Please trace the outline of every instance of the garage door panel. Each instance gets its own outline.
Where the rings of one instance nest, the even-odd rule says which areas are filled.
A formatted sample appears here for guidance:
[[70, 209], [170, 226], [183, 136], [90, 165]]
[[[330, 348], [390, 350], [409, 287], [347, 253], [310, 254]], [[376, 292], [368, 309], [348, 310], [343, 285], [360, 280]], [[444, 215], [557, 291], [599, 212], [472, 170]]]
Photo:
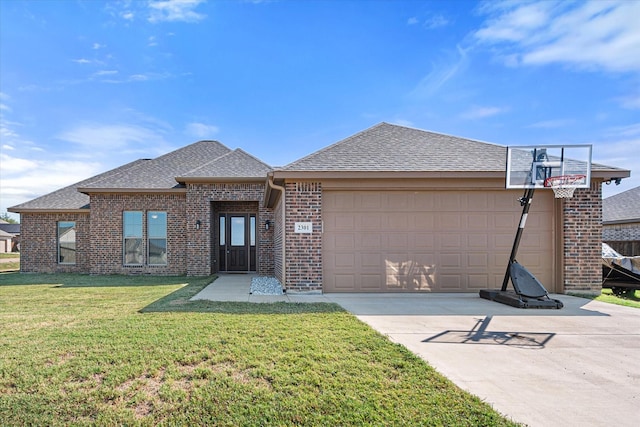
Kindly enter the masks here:
[[472, 248], [482, 248], [486, 249], [488, 246], [489, 235], [488, 237], [486, 234], [470, 234], [466, 236], [467, 242], [467, 247]]
[[[324, 288], [326, 292], [467, 292], [485, 288], [500, 288], [522, 208], [517, 200], [519, 192], [503, 191], [381, 191], [327, 191], [323, 193], [323, 260]], [[553, 194], [545, 192], [536, 198], [530, 212], [517, 259], [544, 283], [550, 283], [554, 273], [553, 216], [554, 203]]]

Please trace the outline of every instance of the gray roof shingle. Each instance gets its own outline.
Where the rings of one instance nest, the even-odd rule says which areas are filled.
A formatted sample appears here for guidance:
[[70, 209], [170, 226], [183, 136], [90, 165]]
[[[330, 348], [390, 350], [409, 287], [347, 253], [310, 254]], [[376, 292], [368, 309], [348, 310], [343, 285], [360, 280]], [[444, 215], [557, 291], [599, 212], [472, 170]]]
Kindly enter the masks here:
[[187, 178], [259, 178], [266, 179], [267, 173], [273, 169], [270, 166], [239, 148], [232, 151], [206, 163], [205, 164], [177, 177], [178, 181]]
[[493, 144], [390, 124], [383, 122], [287, 165], [281, 170], [290, 171], [400, 171], [404, 172], [419, 171], [505, 171], [506, 148]]
[[176, 177], [207, 177], [266, 178], [267, 172], [271, 170], [269, 166], [241, 150], [232, 150], [217, 141], [200, 141], [153, 159], [138, 160], [66, 187], [13, 207], [8, 210], [17, 212], [29, 210], [68, 210], [89, 209], [89, 196], [79, 191], [86, 191], [107, 189], [124, 190], [168, 190], [185, 187], [176, 181]]
[[640, 186], [603, 199], [603, 223], [640, 222]]
[[[490, 143], [391, 124], [383, 122], [289, 164], [278, 170], [285, 171], [305, 171], [328, 172], [338, 171], [361, 172], [369, 171], [380, 172], [506, 172], [506, 147]], [[622, 176], [629, 171], [594, 163], [591, 170], [620, 171]]]
[[71, 185], [18, 205], [9, 208], [9, 211], [16, 211], [36, 209], [51, 210], [66, 210], [89, 209], [89, 196], [85, 194], [78, 192], [78, 188], [90, 186], [94, 185], [104, 179], [110, 179], [114, 176], [124, 173], [131, 169], [134, 169], [148, 160], [138, 160]]
[[176, 182], [175, 177], [180, 176], [210, 161], [231, 152], [231, 149], [216, 141], [200, 141], [147, 161], [135, 168], [130, 169], [124, 173], [104, 179], [90, 186], [82, 186], [86, 188], [105, 189], [171, 189], [181, 186]]

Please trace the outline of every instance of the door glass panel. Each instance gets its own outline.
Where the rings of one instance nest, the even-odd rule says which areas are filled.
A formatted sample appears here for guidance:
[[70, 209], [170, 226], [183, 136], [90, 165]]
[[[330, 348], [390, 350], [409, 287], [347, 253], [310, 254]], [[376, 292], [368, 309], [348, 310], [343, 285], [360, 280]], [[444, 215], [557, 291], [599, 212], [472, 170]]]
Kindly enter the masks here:
[[251, 218], [250, 216], [250, 244], [251, 246], [255, 246], [256, 242], [256, 219], [253, 215]]
[[231, 246], [245, 246], [245, 217], [231, 217]]
[[220, 230], [219, 234], [220, 238], [220, 246], [224, 246], [226, 243], [225, 244], [226, 238], [226, 232], [225, 219], [227, 219], [223, 216], [219, 216], [220, 224]]

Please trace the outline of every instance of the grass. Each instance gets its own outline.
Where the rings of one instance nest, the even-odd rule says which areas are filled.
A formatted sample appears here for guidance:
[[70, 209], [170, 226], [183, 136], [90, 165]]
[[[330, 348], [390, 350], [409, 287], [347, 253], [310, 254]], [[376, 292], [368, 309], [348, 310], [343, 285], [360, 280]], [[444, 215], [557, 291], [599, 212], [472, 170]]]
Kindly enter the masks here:
[[514, 425], [477, 398], [462, 391], [402, 346], [394, 344], [333, 304], [251, 304], [188, 302], [188, 297], [208, 283], [211, 278], [105, 277], [0, 273], [0, 349], [0, 425], [217, 425], [226, 426], [299, 425]]
[[577, 296], [592, 299], [603, 302], [619, 305], [637, 308], [640, 308], [640, 290], [629, 290], [620, 295], [616, 295], [609, 289], [603, 289], [601, 294], [597, 295], [579, 294], [572, 294], [573, 296]]
[[15, 271], [19, 270], [20, 266], [20, 253], [10, 252], [12, 253], [0, 253], [0, 260], [11, 259], [17, 259], [17, 261], [5, 262], [0, 262], [0, 272], [9, 271]]

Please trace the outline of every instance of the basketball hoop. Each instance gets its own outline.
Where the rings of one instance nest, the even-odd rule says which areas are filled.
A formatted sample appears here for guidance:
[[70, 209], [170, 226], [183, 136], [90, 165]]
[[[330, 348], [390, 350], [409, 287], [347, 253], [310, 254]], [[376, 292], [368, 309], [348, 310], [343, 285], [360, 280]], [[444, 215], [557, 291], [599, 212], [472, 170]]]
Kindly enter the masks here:
[[544, 186], [552, 188], [556, 198], [572, 198], [577, 185], [582, 184], [586, 178], [586, 175], [576, 174], [574, 175], [565, 175], [550, 177], [544, 180]]

